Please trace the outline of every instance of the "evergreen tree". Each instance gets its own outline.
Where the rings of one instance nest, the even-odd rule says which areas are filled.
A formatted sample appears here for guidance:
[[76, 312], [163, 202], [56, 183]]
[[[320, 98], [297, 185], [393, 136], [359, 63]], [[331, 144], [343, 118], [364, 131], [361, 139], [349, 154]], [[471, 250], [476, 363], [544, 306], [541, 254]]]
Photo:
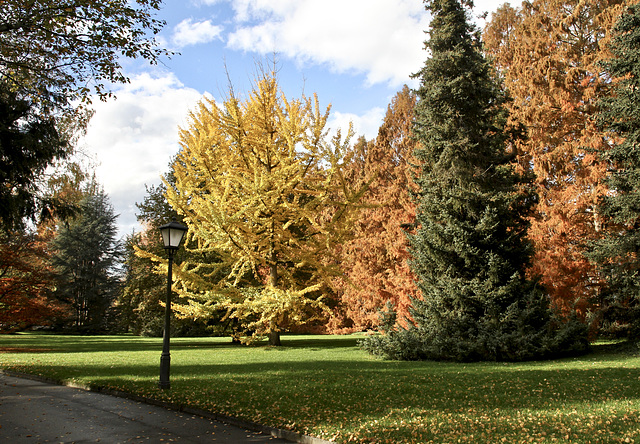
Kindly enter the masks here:
[[640, 249], [640, 106], [640, 5], [635, 4], [622, 14], [614, 29], [614, 36], [611, 47], [613, 57], [602, 64], [612, 80], [610, 95], [601, 101], [600, 122], [609, 132], [608, 140], [615, 143], [608, 150], [601, 152], [603, 159], [608, 162], [612, 170], [606, 181], [612, 192], [602, 198], [599, 209], [611, 227], [608, 236], [596, 243], [591, 255], [608, 283], [600, 296], [604, 322], [622, 325], [624, 334], [631, 338], [637, 338], [640, 334], [640, 289], [638, 253]]
[[408, 359], [483, 360], [523, 360], [546, 356], [566, 346], [554, 332], [548, 296], [524, 275], [532, 253], [531, 243], [526, 239], [527, 217], [533, 202], [531, 194], [527, 193], [524, 180], [514, 172], [512, 162], [514, 155], [509, 135], [503, 129], [506, 118], [503, 105], [505, 100], [483, 55], [478, 30], [470, 24], [466, 10], [459, 0], [431, 0], [425, 2], [432, 16], [430, 39], [425, 43], [432, 56], [417, 75], [421, 82], [415, 114], [414, 134], [420, 144], [414, 153], [422, 169], [417, 179], [417, 233], [410, 236], [411, 263], [422, 297], [413, 299], [411, 313], [414, 324], [365, 343], [367, 349], [393, 358]]
[[121, 247], [117, 238], [116, 215], [104, 191], [95, 192], [90, 192], [81, 202], [79, 215], [61, 227], [52, 242], [55, 253], [52, 260], [58, 279], [56, 294], [58, 298], [69, 303], [73, 308], [74, 312], [72, 328], [90, 332], [104, 331], [107, 327], [107, 314], [120, 288], [119, 267], [121, 256]]

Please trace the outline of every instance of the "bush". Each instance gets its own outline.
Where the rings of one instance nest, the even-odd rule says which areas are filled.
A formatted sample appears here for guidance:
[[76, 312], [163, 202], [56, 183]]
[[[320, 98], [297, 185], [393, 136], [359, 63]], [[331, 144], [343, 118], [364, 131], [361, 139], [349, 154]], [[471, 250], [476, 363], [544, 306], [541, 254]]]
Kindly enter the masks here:
[[536, 328], [532, 328], [529, 317], [524, 316], [498, 323], [488, 320], [484, 322], [480, 321], [474, 326], [468, 325], [458, 330], [459, 334], [450, 336], [435, 335], [418, 327], [390, 329], [383, 333], [369, 336], [358, 342], [360, 347], [373, 355], [394, 360], [431, 360], [464, 362], [481, 361], [498, 361], [513, 362], [542, 359], [546, 359], [583, 354], [590, 350], [587, 325], [581, 322], [575, 317], [565, 320], [555, 317]]

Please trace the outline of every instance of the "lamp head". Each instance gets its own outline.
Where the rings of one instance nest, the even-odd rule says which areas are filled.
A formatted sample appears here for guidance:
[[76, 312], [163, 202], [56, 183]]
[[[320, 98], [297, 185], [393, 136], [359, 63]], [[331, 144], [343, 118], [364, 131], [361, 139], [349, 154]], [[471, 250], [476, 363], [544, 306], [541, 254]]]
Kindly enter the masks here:
[[159, 228], [162, 234], [164, 244], [164, 248], [170, 250], [177, 250], [187, 230], [187, 227], [179, 223], [174, 219], [173, 221], [160, 227]]

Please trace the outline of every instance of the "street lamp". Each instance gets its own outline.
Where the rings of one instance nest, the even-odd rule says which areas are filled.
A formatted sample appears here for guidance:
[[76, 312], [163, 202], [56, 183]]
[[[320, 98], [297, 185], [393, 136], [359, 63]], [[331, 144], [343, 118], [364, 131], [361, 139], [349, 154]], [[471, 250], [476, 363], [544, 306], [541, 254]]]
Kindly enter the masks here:
[[170, 327], [171, 305], [172, 279], [172, 269], [173, 255], [178, 248], [187, 229], [187, 227], [179, 223], [174, 219], [173, 221], [160, 227], [159, 228], [162, 234], [164, 244], [164, 248], [168, 251], [168, 276], [163, 339], [163, 346], [160, 365], [160, 374], [159, 389], [170, 389], [170, 383], [169, 377], [170, 373]]

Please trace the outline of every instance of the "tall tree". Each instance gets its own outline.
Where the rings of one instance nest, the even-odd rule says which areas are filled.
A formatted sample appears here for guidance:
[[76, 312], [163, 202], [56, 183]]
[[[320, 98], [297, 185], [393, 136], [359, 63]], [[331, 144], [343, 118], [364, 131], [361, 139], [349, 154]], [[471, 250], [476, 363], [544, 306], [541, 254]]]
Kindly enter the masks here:
[[111, 84], [128, 82], [121, 66], [122, 58], [143, 58], [154, 64], [168, 52], [158, 47], [153, 35], [159, 32], [164, 23], [152, 17], [161, 5], [161, 0], [59, 0], [3, 0], [0, 4], [0, 221], [6, 227], [14, 227], [25, 219], [49, 214], [53, 210], [69, 212], [64, 203], [44, 197], [38, 188], [46, 181], [41, 177], [46, 167], [70, 155], [73, 147], [72, 136], [64, 130], [70, 127], [67, 123], [72, 120], [80, 127], [85, 126], [90, 114], [86, 105], [93, 93], [104, 99], [111, 94]]
[[408, 241], [405, 233], [415, 218], [415, 204], [409, 194], [413, 185], [411, 164], [415, 164], [412, 155], [415, 144], [411, 131], [416, 95], [406, 86], [392, 99], [375, 141], [361, 144], [361, 152], [358, 157], [359, 162], [353, 162], [348, 168], [352, 170], [349, 175], [355, 186], [369, 186], [362, 200], [363, 207], [354, 226], [354, 239], [342, 246], [342, 265], [348, 280], [341, 292], [341, 300], [348, 325], [354, 330], [374, 329], [379, 325], [379, 312], [388, 303], [394, 304], [401, 318], [407, 316], [411, 297], [418, 296], [413, 274], [408, 265]]
[[25, 99], [20, 99], [18, 95], [10, 89], [5, 82], [0, 81], [0, 226], [5, 230], [20, 228], [27, 219], [35, 220], [57, 207], [56, 202], [41, 193], [39, 179], [50, 164], [67, 155], [67, 142], [58, 131], [54, 117], [45, 117], [39, 113], [35, 104]]
[[421, 171], [416, 180], [418, 186], [417, 233], [410, 236], [412, 263], [422, 297], [413, 300], [411, 312], [415, 324], [371, 339], [365, 344], [368, 349], [393, 358], [411, 359], [482, 360], [517, 360], [537, 358], [557, 351], [548, 298], [525, 274], [533, 250], [526, 236], [526, 220], [533, 198], [525, 189], [523, 178], [515, 173], [511, 164], [514, 154], [509, 134], [504, 131], [504, 98], [483, 55], [479, 34], [469, 20], [466, 8], [458, 0], [431, 0], [425, 2], [432, 16], [431, 27], [426, 47], [431, 55], [418, 75], [420, 81], [414, 131], [420, 144], [414, 154], [421, 163]]
[[640, 46], [640, 4], [632, 6], [621, 15], [613, 30], [612, 57], [602, 64], [608, 77], [612, 79], [611, 94], [601, 100], [599, 121], [608, 132], [608, 139], [613, 145], [600, 153], [611, 170], [605, 182], [612, 192], [602, 197], [599, 209], [605, 220], [613, 229], [600, 241], [596, 243], [592, 256], [606, 280], [607, 285], [599, 296], [604, 321], [618, 326], [629, 338], [638, 339], [640, 335], [640, 289], [638, 253], [640, 249]]
[[608, 34], [619, 12], [622, 0], [535, 0], [525, 3], [517, 10], [505, 5], [496, 12], [484, 33], [487, 52], [492, 56], [513, 99], [508, 105], [510, 112], [510, 124], [525, 127], [527, 137], [517, 142], [520, 170], [534, 172], [536, 191], [539, 197], [535, 213], [531, 220], [530, 236], [536, 247], [531, 273], [539, 276], [557, 307], [568, 313], [577, 308], [584, 316], [588, 308], [588, 302], [597, 291], [599, 284], [595, 269], [585, 256], [586, 241], [599, 238], [602, 222], [597, 207], [598, 199], [607, 192], [602, 180], [607, 165], [599, 160], [596, 151], [605, 148], [606, 137], [596, 123], [598, 101], [606, 92], [606, 80], [598, 63], [607, 55], [606, 44]]
[[[351, 208], [360, 195], [348, 189], [341, 170], [350, 135], [343, 141], [339, 133], [327, 143], [326, 126], [329, 110], [322, 112], [317, 100], [305, 97], [289, 101], [279, 89], [275, 75], [263, 72], [246, 100], [241, 102], [233, 93], [221, 104], [205, 98], [192, 116], [190, 126], [181, 132], [181, 150], [174, 165], [175, 186], [168, 185], [168, 200], [189, 226], [189, 250], [200, 256], [215, 258], [215, 262], [185, 262], [177, 273], [179, 293], [191, 299], [194, 316], [223, 306], [229, 310], [229, 316], [240, 319], [257, 335], [268, 335], [271, 344], [280, 344], [280, 331], [307, 322], [324, 309], [323, 289], [339, 271], [336, 259], [331, 257], [334, 244], [344, 240]], [[257, 279], [263, 282], [259, 287], [251, 283]]]
[[80, 205], [80, 213], [74, 219], [63, 224], [51, 244], [54, 251], [52, 261], [57, 278], [56, 296], [70, 304], [74, 311], [72, 328], [93, 332], [103, 331], [107, 326], [107, 313], [115, 298], [120, 285], [118, 268], [121, 257], [120, 244], [116, 237], [117, 233], [116, 221], [117, 217], [103, 190], [89, 191]]
[[95, 93], [102, 97], [109, 95], [109, 84], [128, 82], [121, 66], [122, 56], [129, 58], [142, 58], [154, 63], [167, 51], [159, 48], [153, 37], [164, 26], [164, 22], [154, 19], [153, 14], [160, 8], [161, 0], [58, 0], [3, 0], [0, 4], [0, 79], [21, 97], [38, 103], [46, 110], [65, 108], [78, 99], [87, 99], [90, 94]]

